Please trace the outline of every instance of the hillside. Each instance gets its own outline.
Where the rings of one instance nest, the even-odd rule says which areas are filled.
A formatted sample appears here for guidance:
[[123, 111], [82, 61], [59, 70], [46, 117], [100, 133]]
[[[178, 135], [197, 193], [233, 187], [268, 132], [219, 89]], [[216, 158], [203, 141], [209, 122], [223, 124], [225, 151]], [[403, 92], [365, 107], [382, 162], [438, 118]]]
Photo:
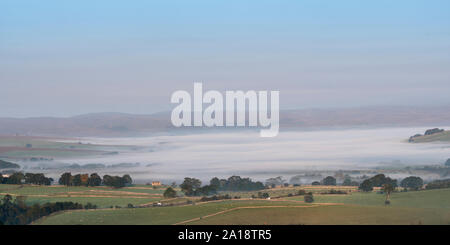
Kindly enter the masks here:
[[420, 135], [412, 136], [409, 140], [409, 142], [416, 143], [436, 142], [450, 142], [450, 131], [448, 130], [444, 130], [446, 131], [437, 132], [432, 134], [426, 135]]
[[20, 165], [13, 163], [1, 160], [0, 161], [0, 169], [10, 169], [14, 168], [15, 169], [20, 168]]
[[[57, 136], [79, 137], [88, 136], [108, 137], [139, 136], [176, 130], [192, 130], [192, 128], [174, 128], [170, 121], [170, 112], [164, 112], [150, 115], [140, 115], [120, 113], [96, 113], [64, 118], [50, 117], [28, 118], [0, 118], [0, 135], [12, 135]], [[444, 107], [373, 107], [326, 109], [314, 109], [284, 110], [280, 111], [280, 129], [304, 129], [326, 127], [354, 127], [377, 126], [418, 126], [450, 124], [450, 106]]]

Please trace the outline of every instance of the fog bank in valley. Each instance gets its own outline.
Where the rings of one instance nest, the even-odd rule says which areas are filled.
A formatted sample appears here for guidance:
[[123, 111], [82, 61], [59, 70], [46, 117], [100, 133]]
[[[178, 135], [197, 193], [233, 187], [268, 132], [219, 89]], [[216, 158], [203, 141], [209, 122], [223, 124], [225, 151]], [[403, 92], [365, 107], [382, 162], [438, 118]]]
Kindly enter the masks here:
[[64, 160], [59, 161], [66, 164], [70, 163], [85, 164], [99, 163], [107, 165], [126, 163], [140, 163], [135, 167], [116, 170], [125, 171], [132, 174], [136, 180], [182, 180], [185, 176], [197, 177], [203, 180], [208, 180], [214, 176], [225, 177], [232, 175], [250, 176], [255, 179], [263, 180], [268, 177], [282, 175], [286, 178], [309, 171], [335, 171], [341, 169], [371, 169], [379, 167], [386, 168], [399, 168], [408, 166], [429, 165], [441, 163], [450, 157], [450, 145], [443, 143], [416, 144], [405, 142], [408, 137], [426, 129], [427, 128], [386, 128], [281, 132], [276, 138], [261, 138], [256, 131], [229, 132], [223, 133], [219, 132], [209, 133], [131, 138], [81, 138], [84, 143], [115, 145], [132, 145], [143, 146], [144, 150], [123, 152], [117, 155], [88, 158]]

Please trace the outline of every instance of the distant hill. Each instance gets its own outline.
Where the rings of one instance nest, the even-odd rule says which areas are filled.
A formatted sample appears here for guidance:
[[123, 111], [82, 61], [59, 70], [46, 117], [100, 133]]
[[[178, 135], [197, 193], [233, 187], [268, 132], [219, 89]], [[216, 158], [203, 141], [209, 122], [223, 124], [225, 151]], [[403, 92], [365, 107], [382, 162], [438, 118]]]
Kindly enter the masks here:
[[[175, 130], [170, 121], [170, 112], [165, 112], [149, 115], [139, 115], [120, 113], [96, 113], [64, 118], [49, 117], [29, 118], [0, 118], [0, 135], [12, 135], [55, 136], [90, 136], [107, 137], [138, 136], [171, 131]], [[318, 109], [284, 110], [280, 112], [280, 130], [293, 129], [302, 129], [328, 127], [353, 127], [376, 126], [420, 126], [450, 124], [450, 105], [440, 107], [371, 107], [336, 109]], [[189, 128], [175, 128], [179, 131], [193, 130]]]
[[0, 169], [13, 169], [13, 168], [15, 169], [20, 168], [20, 165], [13, 163], [1, 160], [0, 161]]
[[64, 118], [49, 117], [29, 118], [0, 118], [0, 135], [12, 135], [17, 134], [21, 135], [56, 136], [100, 136], [104, 137], [127, 136], [131, 136], [141, 134], [167, 131], [170, 125], [168, 120], [169, 116], [153, 115], [138, 115], [119, 113], [96, 113]]
[[450, 131], [436, 128], [432, 129], [430, 129], [426, 131], [424, 135], [418, 134], [414, 135], [409, 138], [409, 142], [416, 143], [435, 142], [441, 141], [442, 142], [450, 142]]

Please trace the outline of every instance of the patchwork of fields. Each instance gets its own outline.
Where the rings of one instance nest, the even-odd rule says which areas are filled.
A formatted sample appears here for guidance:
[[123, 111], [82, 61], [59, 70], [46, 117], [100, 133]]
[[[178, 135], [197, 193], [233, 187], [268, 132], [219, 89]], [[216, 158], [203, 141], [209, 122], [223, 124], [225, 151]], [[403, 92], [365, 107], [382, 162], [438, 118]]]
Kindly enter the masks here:
[[[366, 193], [359, 192], [354, 188], [342, 187], [350, 194], [319, 194], [332, 187], [320, 186], [307, 186], [270, 189], [271, 199], [255, 199], [249, 198], [254, 192], [228, 193], [242, 198], [238, 199], [200, 202], [199, 198], [193, 198], [181, 197], [173, 199], [164, 199], [162, 195], [164, 188], [154, 188], [147, 186], [138, 186], [115, 189], [103, 187], [74, 187], [52, 186], [48, 187], [28, 186], [0, 185], [0, 195], [10, 194], [16, 196], [25, 196], [27, 204], [63, 201], [68, 201], [97, 204], [98, 210], [73, 210], [56, 213], [32, 223], [38, 225], [53, 225], [82, 224], [89, 225], [102, 224], [106, 225], [159, 224], [171, 225], [196, 224], [450, 224], [450, 189], [429, 190], [392, 193], [390, 206], [384, 206], [385, 196], [376, 192]], [[295, 193], [300, 189], [314, 192], [315, 203], [304, 203], [302, 196], [286, 196]], [[153, 207], [154, 202], [166, 204], [171, 202], [177, 204], [173, 206]], [[132, 204], [135, 208], [127, 208], [128, 204]], [[187, 199], [193, 203], [187, 204]]]

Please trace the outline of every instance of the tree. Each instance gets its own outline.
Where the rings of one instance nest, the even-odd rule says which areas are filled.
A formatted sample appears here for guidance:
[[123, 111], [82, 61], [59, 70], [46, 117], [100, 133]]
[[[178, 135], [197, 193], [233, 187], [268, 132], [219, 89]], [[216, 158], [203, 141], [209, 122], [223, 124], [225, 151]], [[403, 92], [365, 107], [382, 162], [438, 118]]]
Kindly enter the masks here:
[[266, 192], [258, 192], [258, 198], [262, 198], [266, 199], [270, 197], [270, 195]]
[[50, 185], [53, 180], [53, 179], [45, 177], [45, 175], [41, 173], [26, 173], [24, 177], [25, 179], [25, 183], [29, 184], [44, 185]]
[[48, 203], [42, 204], [36, 203], [31, 206], [27, 206], [24, 197], [18, 197], [14, 200], [10, 195], [5, 195], [0, 201], [0, 224], [9, 225], [23, 225], [28, 224], [37, 219], [41, 217], [49, 215], [49, 214], [63, 210], [76, 209], [80, 209], [84, 206], [78, 203], [68, 202], [64, 202]]
[[120, 188], [124, 187], [126, 183], [126, 179], [122, 177], [118, 176], [114, 176], [104, 175], [103, 178], [103, 183], [107, 186], [115, 188]]
[[334, 185], [335, 187], [336, 183], [336, 179], [335, 178], [331, 176], [328, 176], [322, 180], [323, 185]]
[[217, 190], [215, 186], [210, 185], [206, 185], [202, 187], [196, 189], [195, 194], [196, 195], [209, 195], [216, 194], [217, 192]]
[[319, 181], [316, 181], [312, 182], [312, 184], [313, 186], [318, 185], [320, 185], [320, 182]]
[[446, 163], [445, 161], [445, 166], [446, 166], [450, 167], [450, 157], [449, 159], [447, 159]]
[[221, 181], [216, 177], [212, 178], [210, 181], [210, 185], [214, 187], [218, 190], [221, 188]]
[[21, 172], [16, 172], [9, 176], [8, 181], [7, 179], [7, 184], [22, 184], [22, 180], [23, 181], [25, 177], [23, 173]]
[[400, 186], [406, 188], [410, 188], [416, 190], [422, 188], [423, 184], [423, 180], [419, 177], [414, 176], [410, 176], [402, 180]]
[[425, 131], [425, 135], [431, 135], [437, 133], [443, 132], [444, 130], [445, 129], [434, 128], [433, 129], [429, 129]]
[[304, 202], [306, 203], [310, 203], [314, 202], [314, 199], [312, 193], [310, 193], [304, 196]]
[[386, 184], [388, 184], [392, 185], [393, 188], [397, 187], [397, 180], [387, 177], [383, 174], [379, 174], [365, 180], [360, 184], [359, 189], [363, 191], [372, 191], [373, 189], [373, 187], [382, 187]]
[[445, 179], [443, 180], [436, 180], [431, 182], [427, 184], [426, 189], [435, 189], [446, 188], [450, 188], [450, 179]]
[[131, 185], [132, 183], [132, 179], [130, 175], [126, 174], [121, 177], [124, 179], [125, 185]]
[[76, 174], [78, 175], [73, 176], [72, 183], [73, 186], [81, 186], [82, 184], [81, 174]]
[[176, 193], [177, 194], [175, 190], [171, 187], [169, 187], [164, 191], [163, 196], [166, 198], [172, 198], [176, 197]]
[[382, 189], [386, 196], [385, 204], [390, 204], [390, 200], [389, 199], [391, 194], [394, 189], [393, 185], [389, 183], [385, 184], [384, 184]]
[[394, 180], [388, 177], [387, 177], [383, 174], [379, 174], [374, 176], [369, 179], [374, 187], [381, 187], [385, 184], [390, 184], [394, 187], [397, 187], [397, 180]]
[[103, 178], [103, 184], [107, 186], [113, 185], [111, 184], [113, 183], [112, 176], [108, 175], [104, 175]]
[[286, 180], [283, 179], [282, 176], [277, 176], [279, 177], [271, 178], [267, 179], [266, 182], [266, 186], [269, 186], [274, 187], [280, 185], [280, 186], [283, 185], [283, 184]]
[[239, 176], [232, 176], [227, 179], [219, 179], [216, 177], [210, 180], [210, 186], [213, 187], [209, 189], [213, 190], [214, 189], [217, 191], [249, 191], [260, 190], [265, 189], [264, 184], [258, 181], [256, 182], [253, 181], [249, 178], [242, 178]]
[[359, 185], [359, 189], [364, 192], [369, 192], [373, 190], [373, 186], [370, 180], [371, 179], [367, 179], [365, 180]]
[[58, 182], [59, 182], [59, 184], [68, 186], [72, 185], [72, 176], [70, 172], [65, 172], [67, 173], [63, 173], [60, 178]]
[[352, 181], [350, 177], [346, 177], [348, 178], [345, 178], [343, 184], [341, 185], [346, 186], [359, 186], [359, 183], [355, 181]]
[[345, 178], [342, 185], [345, 186], [351, 186], [351, 181], [352, 183], [351, 178], [347, 177], [348, 178]]
[[201, 187], [201, 181], [197, 179], [193, 178], [186, 177], [184, 180], [184, 181], [180, 186], [181, 190], [185, 193], [186, 196], [191, 196], [196, 194], [196, 190]]
[[102, 180], [100, 176], [96, 173], [92, 173], [89, 178], [88, 182], [88, 186], [100, 186], [102, 182]]
[[89, 182], [89, 175], [87, 174], [80, 174], [81, 184], [81, 186], [88, 186]]

